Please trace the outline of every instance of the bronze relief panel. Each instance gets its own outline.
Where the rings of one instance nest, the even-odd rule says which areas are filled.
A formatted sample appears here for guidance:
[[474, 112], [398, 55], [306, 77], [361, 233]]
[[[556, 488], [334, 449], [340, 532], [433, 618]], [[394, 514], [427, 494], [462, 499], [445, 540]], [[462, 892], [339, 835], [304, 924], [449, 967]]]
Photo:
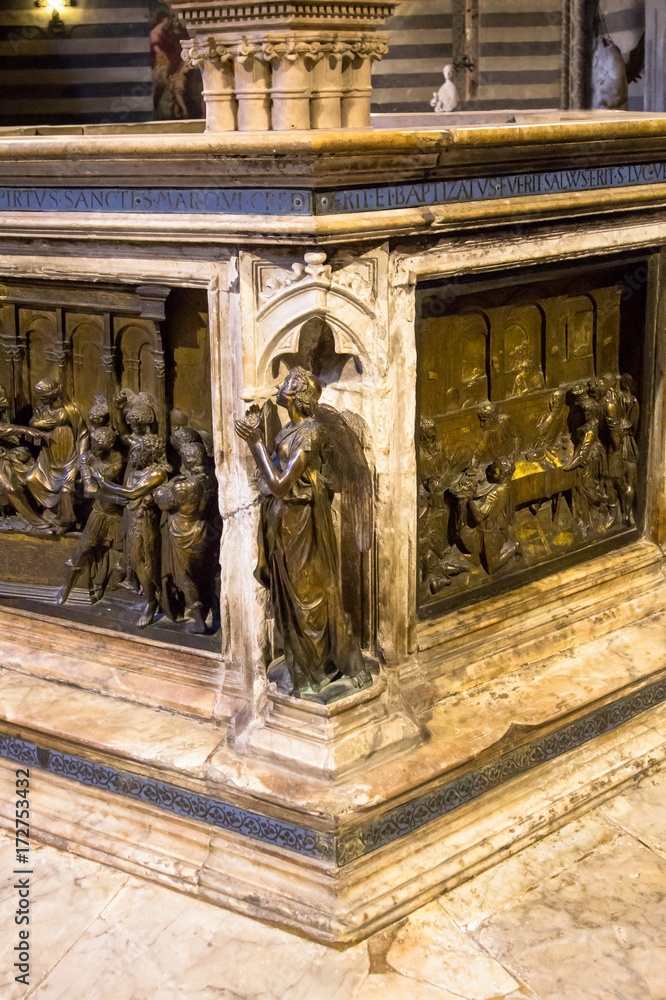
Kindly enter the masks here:
[[576, 274], [546, 273], [528, 282], [517, 275], [474, 282], [466, 280], [422, 286], [417, 293], [418, 377], [418, 423], [417, 427], [419, 548], [418, 583], [420, 615], [429, 617], [511, 587], [634, 538], [640, 525], [643, 469], [640, 430], [645, 382], [643, 374], [647, 266], [642, 261], [613, 267], [596, 265], [580, 268]]
[[[145, 630], [153, 639], [219, 648], [218, 548], [221, 529], [213, 464], [209, 350], [205, 292], [152, 286], [134, 288], [13, 282], [0, 287], [0, 602], [125, 631]], [[192, 402], [190, 413], [176, 407]]]

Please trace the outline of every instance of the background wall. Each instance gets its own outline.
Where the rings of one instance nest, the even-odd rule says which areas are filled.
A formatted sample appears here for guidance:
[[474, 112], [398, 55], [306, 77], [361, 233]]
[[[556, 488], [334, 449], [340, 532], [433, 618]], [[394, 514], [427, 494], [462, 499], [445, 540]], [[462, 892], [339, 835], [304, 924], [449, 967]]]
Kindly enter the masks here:
[[[560, 71], [562, 52], [562, 0], [405, 0], [398, 14], [386, 23], [392, 39], [388, 55], [374, 67], [374, 112], [428, 112], [433, 94], [441, 85], [443, 66], [461, 57], [454, 44], [455, 11], [478, 8], [477, 95], [464, 105], [471, 110], [553, 108], [560, 107]], [[645, 30], [645, 0], [599, 0], [603, 22], [626, 61]], [[629, 110], [643, 110], [644, 74], [643, 78], [630, 86]]]
[[429, 103], [434, 91], [441, 86], [443, 66], [453, 60], [451, 0], [404, 0], [397, 15], [389, 19], [385, 28], [391, 33], [389, 53], [373, 67], [373, 111], [401, 113], [430, 111]]
[[67, 35], [55, 36], [47, 33], [52, 8], [35, 8], [33, 0], [0, 0], [0, 122], [4, 125], [14, 125], [141, 121], [152, 119], [153, 108], [149, 40], [149, 0], [79, 0], [76, 7], [60, 9]]
[[[0, 0], [0, 125], [22, 125], [144, 121], [153, 119], [149, 34], [155, 12], [165, 7], [157, 0], [79, 0], [76, 7], [60, 9], [66, 32], [64, 36], [49, 34], [50, 8], [35, 9], [34, 0]], [[388, 55], [374, 67], [374, 112], [429, 112], [432, 95], [441, 86], [443, 66], [460, 57], [460, 18], [465, 9], [478, 9], [478, 44], [476, 48], [476, 93], [465, 105], [471, 109], [510, 109], [557, 108], [560, 102], [561, 0], [403, 0], [398, 14], [386, 24], [393, 37]], [[605, 25], [626, 59], [643, 34], [645, 23], [645, 0], [599, 0]], [[629, 110], [644, 110], [644, 77], [630, 86]]]

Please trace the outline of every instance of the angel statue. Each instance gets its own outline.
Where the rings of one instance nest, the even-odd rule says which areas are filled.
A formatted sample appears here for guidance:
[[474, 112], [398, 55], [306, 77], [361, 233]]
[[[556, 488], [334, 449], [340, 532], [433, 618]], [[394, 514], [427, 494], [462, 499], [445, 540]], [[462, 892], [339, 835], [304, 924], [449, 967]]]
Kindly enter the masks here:
[[373, 684], [343, 605], [339, 573], [338, 549], [331, 508], [333, 494], [340, 491], [350, 510], [357, 546], [362, 551], [370, 548], [372, 533], [372, 489], [370, 473], [359, 440], [341, 415], [334, 408], [319, 404], [323, 386], [317, 377], [301, 367], [294, 367], [277, 390], [277, 404], [287, 409], [290, 419], [277, 435], [274, 454], [270, 456], [261, 435], [261, 415], [235, 423], [237, 433], [249, 446], [261, 476], [261, 508], [258, 537], [259, 558], [254, 577], [270, 592], [278, 643], [283, 648], [284, 660], [270, 669], [268, 678], [277, 680], [280, 692], [325, 704]]

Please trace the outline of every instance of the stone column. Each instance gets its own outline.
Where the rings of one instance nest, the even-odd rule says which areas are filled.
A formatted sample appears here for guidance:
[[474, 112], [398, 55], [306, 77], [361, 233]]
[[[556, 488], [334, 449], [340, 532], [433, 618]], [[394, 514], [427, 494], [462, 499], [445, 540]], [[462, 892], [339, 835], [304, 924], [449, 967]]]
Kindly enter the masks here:
[[571, 32], [569, 62], [570, 77], [569, 94], [570, 107], [577, 109], [589, 108], [591, 101], [591, 74], [593, 51], [593, 39], [594, 9], [590, 0], [570, 0], [570, 28]]
[[153, 364], [155, 381], [155, 408], [159, 434], [166, 438], [167, 436], [167, 416], [165, 382], [165, 367], [164, 352], [161, 348], [161, 339], [160, 337], [158, 347], [151, 352], [153, 360]]
[[371, 79], [372, 63], [380, 59], [388, 50], [388, 42], [383, 39], [373, 37], [364, 39], [351, 45], [352, 52], [345, 59], [343, 64], [342, 79], [343, 92], [341, 104], [341, 123], [343, 128], [368, 128], [371, 122], [370, 113], [370, 106], [372, 90]]
[[11, 404], [9, 413], [10, 419], [14, 420], [25, 402], [23, 395], [23, 365], [25, 353], [23, 348], [17, 344], [3, 344], [3, 351], [7, 369], [10, 375], [9, 384], [5, 387]]
[[312, 96], [310, 104], [310, 113], [311, 127], [315, 129], [336, 129], [342, 127], [342, 117], [341, 104], [343, 91], [342, 80], [342, 57], [349, 52], [349, 46], [342, 43], [332, 43], [321, 47], [319, 55], [313, 54], [312, 85]]
[[561, 15], [561, 53], [560, 76], [560, 107], [567, 110], [570, 106], [570, 58], [571, 54], [570, 50], [571, 36], [571, 0], [562, 0]]
[[236, 45], [235, 63], [235, 89], [238, 106], [238, 131], [265, 131], [271, 129], [270, 92], [271, 72], [269, 64], [264, 59], [260, 43], [249, 42], [245, 39]]
[[104, 372], [104, 390], [110, 412], [114, 413], [114, 400], [119, 388], [116, 373], [116, 350], [113, 340], [113, 327], [111, 313], [103, 313], [103, 348], [101, 361]]
[[201, 68], [203, 79], [203, 94], [206, 110], [206, 131], [217, 132], [232, 131], [236, 130], [236, 102], [234, 90], [234, 52], [231, 46], [211, 40], [203, 44], [196, 38], [193, 42], [182, 43], [183, 59], [188, 66]]
[[309, 44], [291, 36], [285, 40], [277, 43], [270, 41], [263, 43], [263, 55], [272, 68], [272, 126], [274, 130], [308, 130], [310, 126], [311, 71], [306, 64], [306, 58], [311, 48]]

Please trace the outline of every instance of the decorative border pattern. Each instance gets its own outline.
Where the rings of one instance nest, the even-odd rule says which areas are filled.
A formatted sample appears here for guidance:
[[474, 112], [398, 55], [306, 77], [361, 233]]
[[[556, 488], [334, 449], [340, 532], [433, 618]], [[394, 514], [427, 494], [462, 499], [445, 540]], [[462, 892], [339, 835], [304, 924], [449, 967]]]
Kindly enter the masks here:
[[33, 743], [14, 736], [0, 735], [0, 756], [69, 778], [81, 784], [126, 796], [186, 818], [197, 820], [246, 837], [289, 850], [301, 855], [328, 861], [335, 860], [334, 836], [316, 832], [284, 821], [280, 821], [140, 775], [106, 766], [72, 755], [38, 747]]
[[502, 755], [491, 763], [466, 773], [368, 823], [338, 839], [336, 846], [336, 863], [341, 866], [408, 835], [433, 820], [438, 819], [469, 803], [507, 781], [581, 746], [599, 736], [612, 731], [642, 713], [666, 701], [666, 677], [631, 695], [589, 713], [567, 726], [531, 743]]
[[570, 192], [632, 187], [666, 182], [666, 161], [638, 164], [580, 168], [489, 177], [423, 181], [315, 192], [304, 189], [281, 188], [263, 189], [239, 188], [170, 188], [0, 187], [0, 212], [112, 213], [160, 215], [307, 216], [345, 215], [359, 212], [414, 208]]
[[178, 815], [203, 822], [257, 841], [286, 849], [299, 855], [335, 863], [339, 868], [405, 836], [471, 802], [505, 782], [619, 727], [644, 712], [666, 701], [666, 681], [666, 676], [632, 694], [591, 712], [565, 727], [501, 756], [497, 760], [470, 771], [338, 837], [280, 821], [140, 775], [95, 763], [84, 758], [39, 747], [30, 741], [0, 733], [0, 756], [66, 777], [85, 785], [125, 796]]

